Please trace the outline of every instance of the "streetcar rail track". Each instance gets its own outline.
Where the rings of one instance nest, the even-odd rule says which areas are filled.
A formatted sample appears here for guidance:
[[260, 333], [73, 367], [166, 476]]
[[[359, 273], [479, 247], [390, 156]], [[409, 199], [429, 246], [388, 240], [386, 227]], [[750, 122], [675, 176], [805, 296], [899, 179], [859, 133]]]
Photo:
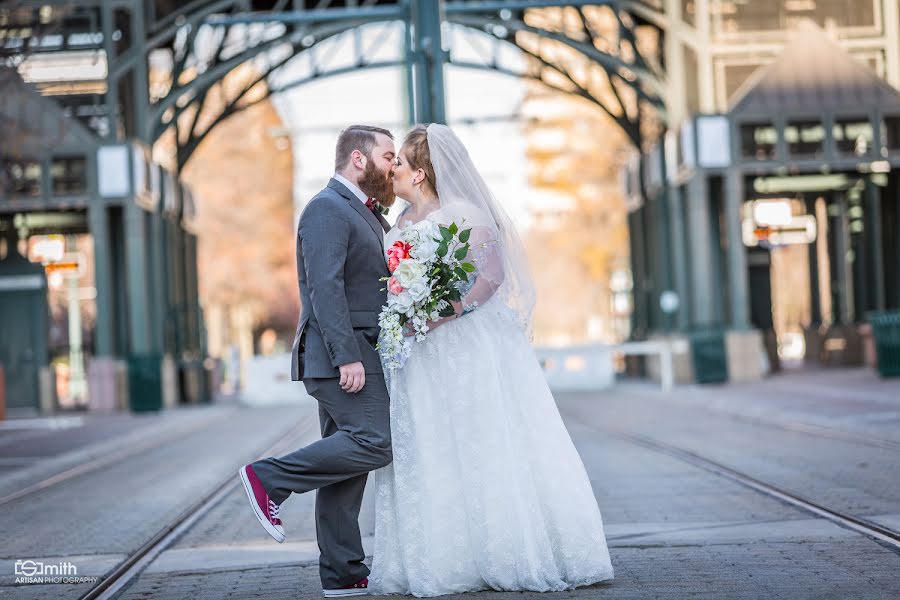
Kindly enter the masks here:
[[[80, 600], [108, 600], [114, 598], [128, 586], [142, 571], [207, 513], [209, 509], [215, 506], [231, 493], [241, 483], [234, 472], [215, 487], [212, 491], [190, 506], [136, 550], [131, 553], [92, 588], [82, 596]], [[273, 443], [256, 455], [260, 458], [289, 450], [288, 442], [297, 436], [304, 435], [313, 428], [310, 421], [305, 419], [292, 426]]]
[[864, 518], [831, 508], [795, 492], [757, 478], [738, 470], [689, 450], [635, 433], [613, 428], [603, 428], [606, 432], [615, 437], [650, 450], [682, 461], [750, 488], [762, 494], [782, 501], [806, 512], [835, 523], [845, 528], [855, 531], [890, 547], [895, 551], [900, 552], [900, 532], [894, 530]]
[[850, 443], [900, 452], [900, 441], [892, 440], [875, 436], [841, 430], [799, 421], [781, 421], [720, 409], [709, 408], [709, 412], [722, 415], [737, 421], [820, 437], [844, 441]]
[[61, 471], [0, 498], [0, 507], [79, 476], [92, 472], [100, 468], [113, 464], [144, 451], [161, 445], [202, 428], [232, 415], [228, 412], [214, 415], [209, 418], [154, 436], [116, 452], [100, 456], [78, 465]]

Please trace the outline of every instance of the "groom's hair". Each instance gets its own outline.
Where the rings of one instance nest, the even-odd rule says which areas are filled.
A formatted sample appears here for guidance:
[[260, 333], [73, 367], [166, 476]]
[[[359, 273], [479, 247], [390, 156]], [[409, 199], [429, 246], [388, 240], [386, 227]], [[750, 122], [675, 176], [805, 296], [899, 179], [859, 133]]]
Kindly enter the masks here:
[[373, 126], [361, 125], [353, 125], [341, 131], [337, 140], [335, 156], [335, 170], [339, 171], [347, 165], [353, 150], [358, 150], [371, 160], [371, 153], [377, 142], [375, 134], [382, 134], [393, 140], [393, 135], [386, 129]]

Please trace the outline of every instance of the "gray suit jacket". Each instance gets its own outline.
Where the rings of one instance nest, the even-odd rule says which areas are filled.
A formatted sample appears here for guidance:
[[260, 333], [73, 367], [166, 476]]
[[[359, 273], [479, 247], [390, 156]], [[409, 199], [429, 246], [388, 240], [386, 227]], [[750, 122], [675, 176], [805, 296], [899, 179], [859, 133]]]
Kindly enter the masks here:
[[338, 366], [361, 361], [367, 373], [382, 373], [381, 363], [375, 347], [379, 331], [377, 317], [386, 300], [386, 284], [380, 278], [389, 276], [383, 245], [383, 233], [391, 227], [383, 217], [374, 215], [349, 189], [332, 178], [326, 187], [309, 202], [300, 217], [296, 245], [298, 280], [302, 308], [292, 350], [291, 378], [295, 381], [310, 378], [330, 378], [339, 376]]

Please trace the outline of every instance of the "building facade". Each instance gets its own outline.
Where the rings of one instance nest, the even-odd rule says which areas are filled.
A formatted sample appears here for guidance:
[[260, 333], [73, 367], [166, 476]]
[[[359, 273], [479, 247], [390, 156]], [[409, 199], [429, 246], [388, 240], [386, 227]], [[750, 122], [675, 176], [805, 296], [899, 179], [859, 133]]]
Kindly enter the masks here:
[[[898, 241], [897, 118], [900, 114], [898, 10], [897, 1], [842, 1], [716, 2], [665, 2], [668, 129], [664, 140], [648, 148], [627, 179], [631, 202], [630, 224], [635, 275], [635, 336], [640, 337], [666, 332], [725, 331], [724, 346], [730, 379], [754, 378], [777, 368], [785, 356], [828, 365], [859, 365], [866, 359], [866, 313], [900, 306]], [[794, 331], [777, 331], [775, 318], [791, 294], [805, 298]], [[787, 350], [789, 333], [802, 338], [800, 355]], [[766, 350], [761, 361], [755, 359], [761, 346]]]

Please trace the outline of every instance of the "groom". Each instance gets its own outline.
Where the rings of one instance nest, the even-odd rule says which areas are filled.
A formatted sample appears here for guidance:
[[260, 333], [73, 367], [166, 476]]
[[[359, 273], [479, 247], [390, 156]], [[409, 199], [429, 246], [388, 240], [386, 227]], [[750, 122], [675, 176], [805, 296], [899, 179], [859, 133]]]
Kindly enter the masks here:
[[293, 381], [302, 380], [309, 394], [318, 400], [322, 439], [282, 457], [269, 457], [242, 467], [239, 474], [259, 522], [279, 543], [286, 539], [278, 508], [291, 494], [317, 490], [315, 511], [320, 560], [320, 576], [326, 598], [366, 594], [369, 570], [363, 562], [365, 556], [360, 537], [358, 518], [368, 473], [392, 462], [388, 394], [377, 350], [378, 314], [387, 297], [381, 277], [388, 277], [382, 238], [390, 227], [381, 212], [395, 201], [392, 183], [395, 153], [393, 137], [388, 130], [356, 124], [342, 131], [337, 141], [334, 177], [306, 206], [299, 221], [296, 253], [302, 310], [293, 345], [291, 372]]

